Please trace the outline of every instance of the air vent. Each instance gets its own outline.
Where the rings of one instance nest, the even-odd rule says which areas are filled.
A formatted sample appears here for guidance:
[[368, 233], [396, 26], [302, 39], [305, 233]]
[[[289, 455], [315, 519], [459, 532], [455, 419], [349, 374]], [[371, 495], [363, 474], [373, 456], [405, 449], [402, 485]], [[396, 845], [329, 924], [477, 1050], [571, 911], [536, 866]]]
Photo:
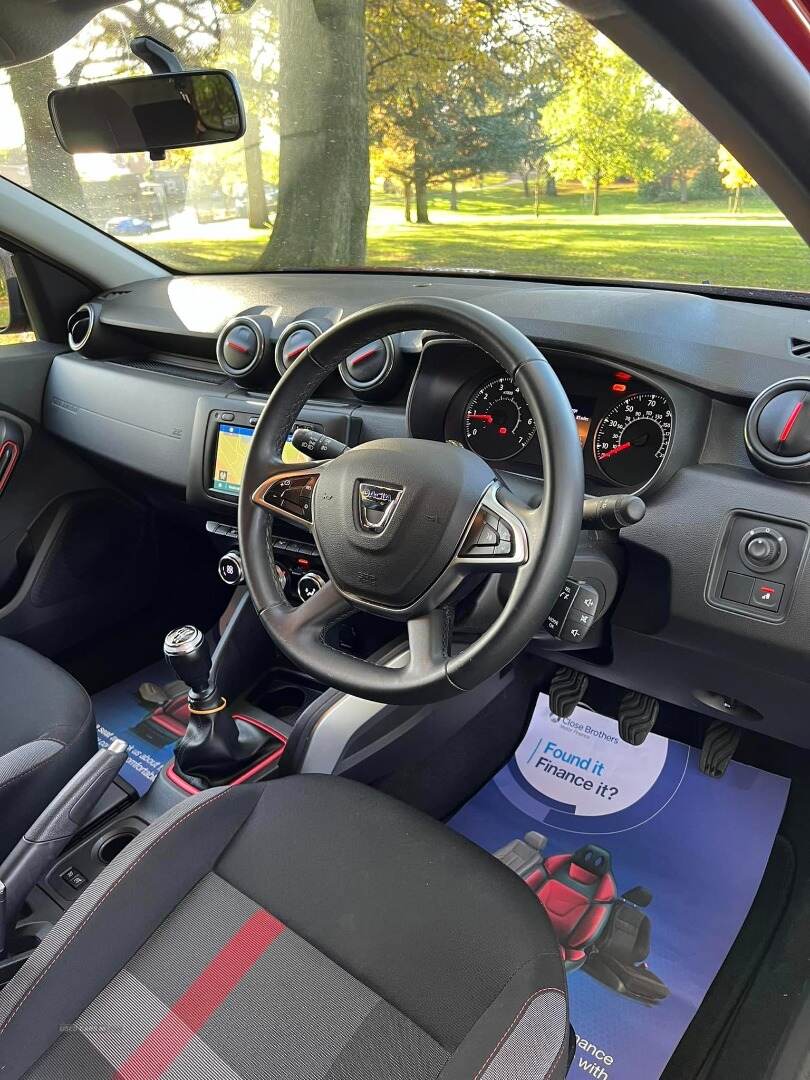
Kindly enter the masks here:
[[252, 316], [240, 315], [226, 323], [219, 335], [216, 348], [217, 358], [220, 367], [229, 376], [244, 385], [259, 385], [266, 378], [268, 365], [272, 364], [272, 355], [270, 347], [273, 327], [273, 321], [269, 316], [261, 315]]
[[278, 340], [275, 353], [275, 362], [279, 373], [283, 375], [290, 366], [298, 359], [323, 331], [323, 327], [310, 320], [297, 320], [286, 328]]
[[69, 318], [67, 324], [67, 339], [69, 347], [75, 352], [81, 352], [90, 339], [92, 335], [96, 320], [95, 308], [88, 304], [83, 304]]
[[109, 327], [102, 322], [102, 305], [99, 300], [94, 300], [80, 306], [67, 320], [67, 341], [71, 350], [87, 358], [98, 359], [107, 359], [115, 357], [129, 357], [140, 350], [134, 341], [117, 330]]
[[781, 381], [764, 390], [753, 402], [746, 418], [745, 431], [745, 443], [750, 458], [761, 471], [788, 480], [805, 483], [810, 481], [810, 377], [800, 377]]
[[103, 300], [118, 296], [129, 295], [132, 290], [130, 289], [112, 289], [114, 290], [109, 290], [99, 296], [99, 300]]
[[790, 351], [792, 355], [802, 358], [810, 358], [810, 340], [796, 337], [790, 337]]

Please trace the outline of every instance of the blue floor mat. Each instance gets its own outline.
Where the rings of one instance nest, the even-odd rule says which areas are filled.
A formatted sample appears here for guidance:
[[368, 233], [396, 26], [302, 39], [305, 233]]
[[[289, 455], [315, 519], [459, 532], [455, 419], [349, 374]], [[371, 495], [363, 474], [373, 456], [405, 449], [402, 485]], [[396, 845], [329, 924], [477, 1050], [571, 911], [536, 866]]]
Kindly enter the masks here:
[[547, 696], [540, 696], [525, 739], [510, 762], [450, 820], [450, 826], [500, 858], [524, 879], [549, 911], [568, 969], [572, 1021], [579, 1040], [569, 1077], [581, 1074], [605, 1080], [654, 1080], [661, 1073], [722, 964], [754, 900], [786, 805], [788, 780], [732, 761], [723, 779], [711, 779], [699, 772], [697, 751], [651, 733], [641, 747], [630, 747], [618, 738], [616, 722], [580, 707], [567, 720], [550, 713]]
[[144, 681], [164, 686], [177, 679], [163, 660], [145, 668], [119, 683], [94, 695], [92, 699], [97, 723], [99, 745], [104, 748], [116, 737], [128, 741], [129, 757], [120, 774], [122, 778], [132, 784], [141, 796], [145, 794], [163, 766], [172, 757], [175, 741], [168, 732], [164, 735], [147, 722], [152, 709], [140, 701], [137, 690]]

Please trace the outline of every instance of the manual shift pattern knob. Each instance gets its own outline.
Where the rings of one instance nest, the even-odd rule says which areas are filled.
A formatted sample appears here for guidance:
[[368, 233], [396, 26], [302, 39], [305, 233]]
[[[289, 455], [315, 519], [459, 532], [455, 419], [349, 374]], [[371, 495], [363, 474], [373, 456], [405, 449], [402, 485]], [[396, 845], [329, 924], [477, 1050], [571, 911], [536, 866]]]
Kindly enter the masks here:
[[164, 641], [164, 657], [180, 680], [187, 684], [196, 695], [203, 695], [208, 690], [211, 670], [211, 655], [205, 635], [197, 628], [190, 624], [168, 632]]

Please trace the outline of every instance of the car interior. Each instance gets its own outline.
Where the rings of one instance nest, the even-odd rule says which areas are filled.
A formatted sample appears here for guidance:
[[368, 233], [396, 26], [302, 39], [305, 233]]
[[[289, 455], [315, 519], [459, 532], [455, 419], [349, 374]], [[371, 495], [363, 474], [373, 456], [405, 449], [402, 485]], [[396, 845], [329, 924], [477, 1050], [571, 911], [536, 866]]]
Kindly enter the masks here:
[[[669, 1080], [806, 1077], [810, 1068], [810, 11], [803, 0], [32, 0], [0, 9], [0, 1074], [5, 1080]], [[365, 246], [370, 159], [373, 221], [400, 220], [392, 108], [369, 106], [377, 38], [388, 33], [412, 58], [411, 27], [452, 8], [467, 28], [497, 13], [507, 43], [541, 32], [585, 36], [655, 79], [659, 111], [684, 107], [751, 173], [779, 220], [710, 221], [686, 280], [666, 277], [682, 226], [670, 224], [663, 272], [531, 272], [471, 265], [461, 245], [442, 262], [386, 260]], [[265, 213], [275, 217], [265, 254], [216, 154], [278, 157], [279, 179], [259, 189]], [[637, 814], [637, 863], [620, 853], [624, 817], [563, 828], [567, 801], [543, 782], [584, 786], [583, 798], [624, 799], [622, 814]], [[239, 54], [229, 27], [250, 18], [254, 50], [266, 32], [280, 135], [253, 121], [262, 82]], [[152, 176], [193, 168], [211, 180], [193, 223]], [[493, 198], [523, 190], [514, 165], [458, 166], [463, 198], [484, 198], [470, 177], [498, 172]], [[622, 757], [625, 780], [580, 745], [572, 758], [560, 732], [574, 721]], [[744, 235], [787, 235], [797, 256], [747, 261]], [[538, 709], [552, 724], [533, 789], [521, 746], [536, 754]], [[739, 280], [712, 271], [713, 246], [734, 238]], [[458, 184], [438, 165], [428, 190], [433, 237], [446, 227], [431, 191]], [[498, 52], [483, 31], [451, 77]], [[630, 158], [605, 175], [605, 226]], [[660, 1061], [644, 1049], [659, 1022], [674, 1033]], [[191, 54], [211, 25], [223, 26], [220, 52]], [[523, 809], [492, 826], [498, 789]], [[303, 120], [325, 109], [329, 131], [312, 140]], [[782, 803], [759, 796], [762, 774], [779, 778]], [[348, 125], [359, 93], [371, 134]], [[47, 73], [24, 100], [20, 86], [31, 71]], [[512, 52], [503, 62], [511, 84], [524, 77]]]

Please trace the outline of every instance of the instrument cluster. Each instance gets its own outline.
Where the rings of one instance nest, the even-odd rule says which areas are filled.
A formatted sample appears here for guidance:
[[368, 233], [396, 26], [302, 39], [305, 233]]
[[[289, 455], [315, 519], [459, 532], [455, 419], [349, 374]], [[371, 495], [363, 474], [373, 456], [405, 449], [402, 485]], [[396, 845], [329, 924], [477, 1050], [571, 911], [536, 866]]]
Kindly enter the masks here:
[[[551, 351], [550, 360], [568, 396], [582, 447], [587, 489], [593, 493], [646, 490], [669, 457], [675, 426], [675, 409], [668, 394], [641, 377], [604, 360], [580, 355], [566, 355]], [[438, 341], [426, 347], [411, 395], [408, 418], [412, 433], [431, 438], [441, 437], [462, 444], [500, 469], [541, 477], [542, 465], [533, 417], [518, 387], [486, 356], [466, 345]], [[445, 398], [441, 424], [438, 420], [439, 396]], [[428, 417], [416, 412], [427, 409]]]

